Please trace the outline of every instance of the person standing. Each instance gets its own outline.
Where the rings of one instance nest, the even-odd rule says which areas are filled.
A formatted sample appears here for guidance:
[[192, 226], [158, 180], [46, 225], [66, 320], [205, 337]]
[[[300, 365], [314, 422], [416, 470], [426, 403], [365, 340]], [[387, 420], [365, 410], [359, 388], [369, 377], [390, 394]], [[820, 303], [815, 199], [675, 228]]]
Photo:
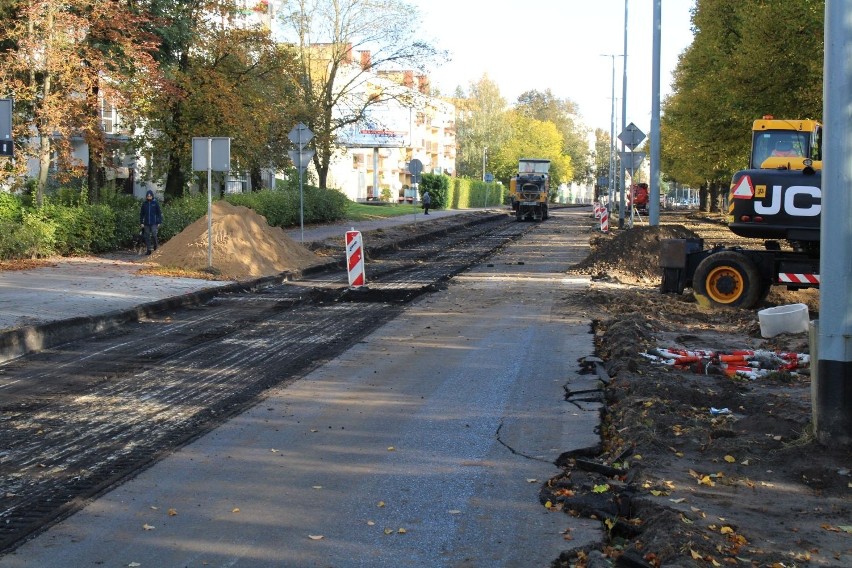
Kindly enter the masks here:
[[422, 195], [422, 202], [424, 210], [424, 215], [429, 215], [429, 210], [431, 203], [431, 197], [427, 189]]
[[145, 200], [142, 204], [140, 212], [140, 221], [147, 250], [146, 255], [152, 254], [152, 241], [154, 250], [158, 249], [158, 228], [163, 220], [162, 212], [159, 203], [155, 197], [152, 190], [147, 190]]

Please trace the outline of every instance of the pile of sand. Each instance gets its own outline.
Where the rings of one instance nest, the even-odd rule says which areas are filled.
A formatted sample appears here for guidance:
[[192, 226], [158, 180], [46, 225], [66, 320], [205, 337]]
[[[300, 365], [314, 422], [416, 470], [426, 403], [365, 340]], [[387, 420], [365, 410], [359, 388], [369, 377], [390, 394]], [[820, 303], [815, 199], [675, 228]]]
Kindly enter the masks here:
[[[212, 207], [213, 268], [225, 279], [240, 280], [274, 275], [287, 271], [298, 271], [322, 261], [318, 256], [287, 236], [281, 228], [270, 226], [263, 217], [247, 207], [233, 205], [221, 200], [215, 202]], [[174, 267], [189, 270], [205, 270], [208, 266], [208, 239], [207, 216], [205, 215], [164, 244], [149, 259], [163, 267]]]

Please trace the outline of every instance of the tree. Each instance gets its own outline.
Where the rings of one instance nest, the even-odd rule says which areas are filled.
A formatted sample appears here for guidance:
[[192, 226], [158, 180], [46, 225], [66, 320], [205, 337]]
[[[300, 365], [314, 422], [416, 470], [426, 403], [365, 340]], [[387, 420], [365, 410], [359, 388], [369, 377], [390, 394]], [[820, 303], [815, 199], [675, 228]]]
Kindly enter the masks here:
[[681, 57], [675, 75], [673, 94], [666, 100], [661, 121], [661, 163], [668, 174], [682, 182], [701, 187], [702, 210], [718, 210], [721, 190], [728, 185], [732, 174], [747, 164], [752, 121], [766, 114], [793, 118], [820, 117], [822, 105], [823, 0], [698, 0], [693, 13], [694, 41]]
[[[118, 101], [132, 98], [139, 85], [149, 83], [154, 74], [153, 62], [148, 51], [150, 46], [139, 31], [140, 19], [128, 11], [123, 3], [92, 0], [36, 0], [16, 5], [15, 18], [0, 21], [0, 36], [5, 37], [7, 49], [0, 54], [0, 87], [15, 98], [17, 109], [16, 137], [25, 157], [36, 159], [39, 165], [35, 200], [41, 205], [52, 163], [56, 165], [60, 178], [80, 175], [85, 166], [73, 157], [71, 139], [82, 134], [94, 153], [102, 152], [104, 139], [97, 110], [102, 96]], [[29, 143], [31, 131], [36, 133], [34, 145]]]
[[595, 129], [595, 148], [594, 159], [596, 179], [595, 181], [596, 187], [596, 195], [603, 195], [608, 190], [608, 184], [601, 188], [598, 182], [601, 178], [609, 178], [612, 173], [610, 170], [611, 155], [613, 151], [611, 144], [610, 132], [602, 129]]
[[550, 160], [551, 189], [555, 191], [559, 184], [569, 182], [573, 176], [573, 168], [570, 155], [563, 154], [563, 140], [561, 134], [552, 122], [545, 122], [511, 111], [508, 116], [511, 127], [511, 134], [508, 139], [499, 149], [493, 160], [494, 164], [492, 168], [496, 177], [508, 185], [509, 179], [517, 173], [519, 159], [524, 158], [538, 158]]
[[[288, 0], [281, 9], [280, 16], [286, 38], [297, 50], [298, 64], [291, 76], [305, 104], [302, 120], [314, 133], [314, 161], [320, 187], [325, 188], [330, 164], [336, 148], [336, 136], [341, 129], [366, 120], [369, 110], [404, 96], [398, 86], [389, 81], [375, 80], [377, 70], [395, 70], [422, 69], [440, 54], [430, 45], [417, 39], [418, 23], [413, 7], [401, 0]], [[403, 104], [415, 104], [410, 100], [402, 100]]]
[[[458, 175], [481, 179], [484, 156], [497, 156], [502, 146], [510, 137], [512, 127], [508, 117], [506, 101], [501, 95], [498, 85], [485, 74], [476, 83], [471, 83], [469, 96], [455, 99], [457, 114], [457, 144], [459, 148], [456, 159]], [[496, 175], [495, 168], [490, 165], [492, 161], [489, 157], [485, 166]]]
[[589, 131], [578, 119], [578, 107], [575, 103], [567, 99], [557, 99], [549, 89], [542, 92], [534, 90], [525, 92], [518, 97], [515, 107], [517, 111], [526, 116], [540, 120], [552, 122], [563, 136], [563, 152], [571, 157], [574, 174], [572, 180], [579, 184], [585, 184], [593, 181], [593, 172], [592, 153], [589, 147]]
[[237, 5], [233, 0], [215, 1], [149, 0], [146, 7], [153, 15], [151, 31], [161, 39], [156, 56], [169, 80], [168, 86], [154, 95], [149, 114], [136, 125], [143, 132], [135, 141], [139, 150], [155, 157], [147, 174], [152, 179], [165, 178], [165, 192], [168, 197], [180, 197], [186, 190], [191, 159], [191, 143], [192, 137], [231, 137], [231, 170], [249, 172], [254, 188], [261, 187], [261, 168], [283, 169], [286, 165], [287, 135], [302, 107], [292, 77], [296, 57], [289, 48], [275, 44], [268, 29], [258, 26], [250, 27], [238, 18]]

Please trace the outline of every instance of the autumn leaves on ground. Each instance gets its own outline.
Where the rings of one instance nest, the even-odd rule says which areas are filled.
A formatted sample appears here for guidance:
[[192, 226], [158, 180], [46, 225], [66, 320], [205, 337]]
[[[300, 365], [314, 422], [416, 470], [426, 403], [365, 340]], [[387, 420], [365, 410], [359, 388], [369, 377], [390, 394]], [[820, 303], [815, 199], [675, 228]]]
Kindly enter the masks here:
[[[717, 219], [685, 214], [664, 214], [659, 228], [639, 225], [634, 229], [601, 236], [590, 218], [591, 255], [573, 270], [593, 276], [590, 293], [574, 301], [594, 314], [597, 351], [611, 376], [603, 419], [603, 447], [599, 456], [576, 455], [566, 461], [565, 473], [551, 480], [542, 492], [542, 502], [569, 514], [600, 519], [610, 536], [601, 550], [565, 550], [561, 566], [604, 566], [613, 561], [622, 566], [852, 566], [852, 459], [847, 450], [821, 447], [811, 436], [810, 379], [806, 368], [773, 373], [755, 380], [682, 370], [650, 361], [642, 354], [661, 347], [694, 350], [761, 350], [807, 354], [807, 334], [784, 334], [768, 340], [761, 338], [756, 310], [714, 310], [701, 308], [690, 296], [663, 295], [659, 291], [659, 276], [655, 273], [660, 239], [696, 234], [708, 244], [730, 244], [731, 235]], [[811, 290], [792, 292], [773, 290], [766, 305], [806, 302], [813, 318], [818, 317], [818, 292]]]

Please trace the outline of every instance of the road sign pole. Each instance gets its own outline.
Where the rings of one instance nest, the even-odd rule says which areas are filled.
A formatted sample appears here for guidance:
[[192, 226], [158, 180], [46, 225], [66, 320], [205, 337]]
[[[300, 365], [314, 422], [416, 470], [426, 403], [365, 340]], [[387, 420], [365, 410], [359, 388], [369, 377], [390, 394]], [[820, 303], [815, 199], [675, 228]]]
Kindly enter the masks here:
[[303, 145], [302, 138], [303, 130], [299, 129], [299, 172], [300, 202], [300, 222], [301, 242], [304, 243], [304, 199], [303, 178], [302, 157]]
[[212, 260], [212, 159], [212, 138], [207, 138], [207, 191], [208, 195], [207, 220], [208, 242], [208, 270], [211, 270], [213, 265]]

